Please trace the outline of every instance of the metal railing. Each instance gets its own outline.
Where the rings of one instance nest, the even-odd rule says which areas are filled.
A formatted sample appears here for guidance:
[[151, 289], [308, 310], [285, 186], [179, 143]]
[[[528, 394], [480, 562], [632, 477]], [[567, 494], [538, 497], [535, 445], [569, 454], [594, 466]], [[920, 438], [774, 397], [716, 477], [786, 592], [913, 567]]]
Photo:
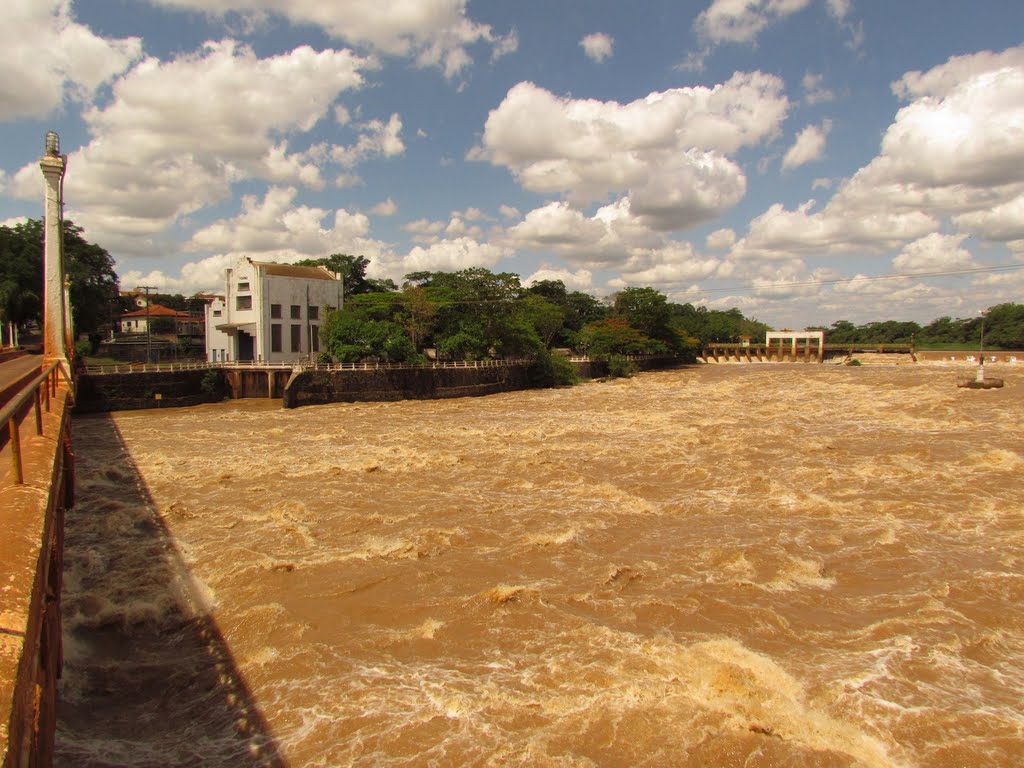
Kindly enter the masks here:
[[[132, 363], [84, 366], [84, 372], [93, 375], [128, 373], [165, 372], [212, 369], [275, 369], [305, 371], [328, 371], [394, 369], [484, 368], [524, 364], [532, 362], [532, 358], [510, 358], [506, 359], [480, 360], [431, 361], [424, 363], [397, 363], [382, 361], [369, 361], [349, 363], [320, 363], [306, 359], [292, 362], [224, 361], [213, 362], [203, 361], [148, 363]], [[629, 360], [639, 361], [665, 356], [661, 355], [626, 355], [617, 357]], [[585, 355], [568, 356], [569, 362], [589, 362], [596, 358]]]
[[131, 373], [148, 372], [167, 372], [181, 370], [199, 370], [213, 368], [224, 367], [225, 363], [212, 363], [205, 361], [189, 361], [187, 362], [148, 363], [131, 363], [96, 365], [85, 365], [82, 370], [86, 373], [94, 375], [99, 374]]
[[24, 485], [24, 471], [22, 462], [21, 439], [20, 430], [23, 410], [29, 399], [34, 397], [33, 410], [36, 436], [44, 435], [42, 413], [50, 411], [51, 398], [56, 396], [59, 376], [64, 378], [73, 397], [74, 391], [74, 384], [62, 361], [54, 361], [47, 366], [0, 409], [0, 424], [6, 424], [11, 450], [11, 476], [15, 485]]

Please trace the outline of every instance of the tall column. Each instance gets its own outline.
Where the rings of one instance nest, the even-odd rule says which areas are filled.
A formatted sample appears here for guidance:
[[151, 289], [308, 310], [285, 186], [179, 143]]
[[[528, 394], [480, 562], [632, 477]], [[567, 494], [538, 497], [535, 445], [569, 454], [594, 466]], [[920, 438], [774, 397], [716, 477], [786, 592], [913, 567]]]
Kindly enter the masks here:
[[63, 259], [62, 204], [63, 179], [66, 168], [66, 158], [59, 152], [59, 137], [52, 131], [46, 134], [45, 153], [40, 163], [45, 182], [44, 251], [44, 362], [48, 363], [57, 360], [68, 362], [68, 350], [66, 335], [70, 315], [65, 309], [65, 281]]

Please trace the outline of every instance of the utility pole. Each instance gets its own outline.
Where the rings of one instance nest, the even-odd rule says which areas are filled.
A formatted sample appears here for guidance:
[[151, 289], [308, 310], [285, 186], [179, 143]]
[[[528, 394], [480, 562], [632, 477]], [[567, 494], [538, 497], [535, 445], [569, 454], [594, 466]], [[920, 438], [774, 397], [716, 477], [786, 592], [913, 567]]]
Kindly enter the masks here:
[[145, 290], [146, 300], [146, 317], [147, 349], [146, 361], [148, 365], [151, 361], [151, 336], [150, 313], [149, 292], [152, 290], [156, 290], [156, 287], [150, 286], [137, 286], [136, 291], [141, 290]]

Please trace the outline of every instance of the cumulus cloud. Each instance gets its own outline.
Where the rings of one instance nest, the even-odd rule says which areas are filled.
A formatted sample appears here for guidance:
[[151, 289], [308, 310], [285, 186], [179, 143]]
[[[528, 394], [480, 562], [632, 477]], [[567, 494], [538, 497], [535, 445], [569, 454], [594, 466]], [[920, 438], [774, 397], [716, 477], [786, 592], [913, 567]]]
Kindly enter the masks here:
[[25, 117], [43, 118], [59, 109], [66, 97], [78, 101], [87, 101], [97, 89], [124, 71], [141, 56], [142, 46], [139, 38], [106, 38], [96, 35], [89, 28], [74, 21], [70, 0], [10, 0], [5, 4], [3, 23], [0, 27], [0, 109], [0, 121], [10, 121]]
[[603, 33], [593, 33], [587, 35], [581, 39], [579, 44], [583, 49], [586, 56], [597, 63], [601, 63], [606, 59], [611, 57], [613, 53], [614, 39], [610, 35]]
[[[184, 216], [228, 197], [233, 183], [253, 178], [277, 183], [322, 186], [321, 167], [327, 160], [325, 147], [292, 152], [287, 137], [306, 133], [325, 115], [342, 92], [360, 87], [367, 62], [348, 51], [315, 51], [307, 46], [262, 60], [249, 48], [227, 40], [205, 44], [201, 50], [164, 62], [149, 57], [114, 84], [110, 104], [89, 109], [82, 115], [93, 139], [69, 158], [67, 185], [73, 205], [70, 215], [113, 252], [138, 253], [156, 245], [152, 238]], [[17, 195], [33, 200], [38, 192], [38, 167], [33, 163], [18, 171], [9, 187]]]
[[390, 196], [385, 200], [372, 207], [370, 211], [372, 214], [382, 216], [392, 216], [396, 214], [398, 210], [398, 206]]
[[[699, 35], [715, 44], [726, 42], [739, 43], [752, 42], [770, 24], [779, 19], [802, 10], [814, 0], [714, 0], [711, 5], [698, 16], [694, 24]], [[830, 8], [840, 6], [832, 0], [828, 0]]]
[[621, 270], [620, 279], [623, 285], [635, 285], [654, 286], [666, 291], [677, 289], [692, 281], [705, 279], [717, 275], [721, 263], [719, 259], [698, 255], [690, 242], [670, 241], [657, 248], [635, 251], [630, 260]]
[[824, 102], [832, 101], [835, 97], [833, 92], [823, 86], [824, 76], [810, 72], [806, 72], [801, 82], [805, 102], [812, 105]]
[[523, 285], [528, 286], [541, 281], [561, 281], [568, 291], [579, 291], [592, 294], [596, 293], [593, 282], [593, 274], [590, 270], [582, 269], [573, 271], [544, 264], [533, 273], [522, 280]]
[[733, 229], [726, 228], [713, 231], [706, 237], [706, 247], [712, 250], [721, 250], [729, 248], [736, 242], [736, 234]]
[[[297, 190], [293, 187], [271, 187], [262, 199], [252, 196], [243, 196], [240, 215], [231, 219], [221, 219], [195, 232], [187, 247], [194, 251], [219, 251], [230, 256], [235, 254], [256, 255], [263, 259], [290, 262], [303, 258], [318, 258], [337, 251], [367, 253], [382, 251], [382, 244], [367, 237], [370, 228], [367, 216], [361, 213], [351, 213], [341, 208], [333, 212], [296, 203]], [[333, 220], [325, 226], [324, 221], [333, 216]]]
[[1019, 129], [1024, 123], [1024, 46], [998, 53], [986, 52], [954, 58], [926, 72], [910, 72], [893, 84], [893, 91], [910, 102], [899, 111], [884, 135], [878, 155], [841, 185], [825, 206], [817, 210], [812, 200], [791, 211], [777, 204], [752, 221], [748, 233], [734, 247], [735, 258], [785, 258], [794, 254], [827, 254], [894, 249], [939, 231], [943, 220], [951, 218], [964, 234], [975, 234], [995, 240], [1016, 240], [1023, 231], [1015, 217], [1024, 205], [1024, 146]]
[[945, 235], [938, 233], [933, 233], [908, 244], [892, 262], [894, 270], [899, 273], [932, 272], [972, 268], [978, 266], [972, 254], [961, 246], [966, 235]]
[[858, 216], [848, 216], [831, 204], [821, 211], [814, 211], [816, 201], [809, 200], [791, 212], [780, 204], [775, 204], [751, 222], [747, 235], [736, 243], [732, 252], [732, 258], [745, 259], [786, 260], [798, 255], [822, 255], [852, 253], [867, 250], [876, 252], [898, 247], [908, 240], [922, 237], [938, 228], [939, 221], [920, 211], [899, 212], [880, 210], [862, 213]]
[[397, 263], [393, 260], [386, 263], [385, 268], [392, 272], [397, 269], [403, 274], [416, 271], [457, 271], [473, 267], [491, 267], [502, 259], [511, 256], [514, 252], [509, 248], [493, 243], [482, 243], [468, 237], [458, 237], [438, 241], [426, 247], [416, 246]]
[[737, 202], [744, 195], [747, 181], [740, 167], [726, 155], [776, 136], [789, 105], [780, 78], [758, 72], [737, 74], [719, 86], [670, 89], [627, 104], [559, 97], [527, 81], [514, 86], [486, 121], [482, 145], [470, 153], [470, 159], [483, 159], [508, 168], [524, 188], [537, 193], [564, 193], [575, 206], [626, 192], [636, 217], [643, 218], [648, 226], [664, 230], [682, 229], [713, 217]]
[[1008, 242], [1024, 239], [1024, 195], [1019, 195], [1009, 201], [983, 209], [955, 216], [953, 220], [961, 230], [969, 232], [992, 241]]
[[808, 126], [801, 131], [792, 147], [787, 151], [782, 160], [782, 170], [791, 170], [813, 161], [821, 159], [824, 154], [827, 136], [832, 126], [831, 120], [826, 120], [819, 126]]
[[478, 44], [491, 45], [494, 57], [510, 53], [517, 49], [517, 38], [514, 31], [502, 37], [488, 25], [473, 21], [466, 14], [467, 0], [419, 0], [401, 3], [382, 3], [377, 0], [347, 0], [343, 2], [323, 2], [319, 0], [151, 0], [154, 4], [222, 16], [232, 12], [251, 17], [271, 15], [282, 17], [297, 25], [315, 25], [332, 37], [352, 45], [390, 55], [412, 58], [418, 66], [438, 68], [449, 78], [455, 77], [473, 62], [468, 47]]
[[331, 158], [341, 166], [349, 168], [374, 156], [392, 157], [404, 154], [405, 146], [401, 138], [402, 122], [398, 114], [392, 114], [387, 123], [377, 120], [368, 121], [360, 126], [361, 133], [356, 143], [350, 146], [336, 146], [331, 148]]
[[[694, 23], [694, 29], [705, 44], [705, 48], [699, 55], [701, 62], [710, 52], [712, 46], [724, 43], [754, 43], [756, 39], [767, 27], [812, 5], [815, 0], [713, 0], [710, 6], [698, 16]], [[840, 28], [851, 36], [845, 46], [855, 51], [862, 45], [864, 37], [863, 23], [848, 20], [853, 0], [824, 0], [824, 8]]]

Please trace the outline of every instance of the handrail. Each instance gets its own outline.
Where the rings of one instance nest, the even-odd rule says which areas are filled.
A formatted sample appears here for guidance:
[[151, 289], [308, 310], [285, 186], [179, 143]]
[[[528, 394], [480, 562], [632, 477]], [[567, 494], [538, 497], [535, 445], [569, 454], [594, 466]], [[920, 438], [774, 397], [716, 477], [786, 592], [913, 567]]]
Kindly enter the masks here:
[[[67, 383], [70, 393], [74, 398], [74, 383], [62, 361], [56, 359], [47, 366], [0, 409], [0, 424], [6, 423], [11, 449], [12, 476], [16, 485], [24, 484], [21, 450], [19, 414], [30, 397], [34, 397], [36, 435], [43, 435], [42, 408], [49, 412], [51, 395], [56, 395], [57, 379], [55, 371], [59, 371]], [[44, 396], [40, 396], [40, 386], [45, 382]]]
[[[410, 369], [467, 368], [498, 367], [532, 362], [532, 358], [507, 358], [509, 359], [433, 361], [425, 363], [399, 363], [375, 361], [327, 363], [323, 364], [307, 360], [286, 362], [238, 361], [205, 361], [154, 363], [130, 363], [110, 365], [87, 365], [84, 370], [88, 374], [102, 374], [169, 372], [180, 370], [224, 369], [229, 370], [264, 369], [331, 371], [389, 369], [397, 370]], [[629, 360], [645, 360], [665, 355], [625, 355], [620, 357]], [[593, 359], [589, 356], [568, 356], [569, 362], [587, 362]]]

